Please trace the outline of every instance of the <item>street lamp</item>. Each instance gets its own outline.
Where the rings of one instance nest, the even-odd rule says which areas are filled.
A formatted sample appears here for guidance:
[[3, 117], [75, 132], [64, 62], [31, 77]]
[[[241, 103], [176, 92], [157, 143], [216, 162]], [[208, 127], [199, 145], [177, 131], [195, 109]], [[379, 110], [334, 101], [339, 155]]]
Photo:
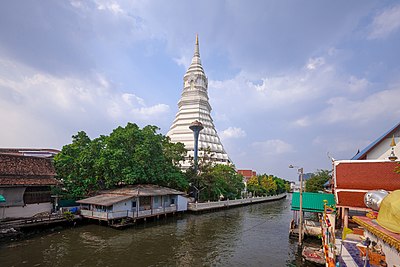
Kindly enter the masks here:
[[[198, 167], [198, 143], [199, 135], [200, 131], [204, 128], [201, 122], [200, 122], [196, 120], [190, 124], [189, 128], [193, 131], [194, 135], [194, 168], [196, 180], [196, 184], [198, 187], [198, 179], [197, 175]], [[196, 192], [195, 199], [197, 203], [199, 196], [199, 189], [194, 184], [193, 186], [196, 190], [197, 194]]]
[[195, 172], [197, 176], [198, 158], [198, 143], [199, 135], [200, 131], [204, 128], [201, 122], [197, 121], [192, 122], [190, 126], [188, 127], [193, 131], [194, 135], [194, 162]]
[[298, 172], [299, 174], [300, 172], [300, 184], [299, 197], [300, 201], [299, 208], [299, 242], [298, 240], [300, 247], [302, 243], [302, 232], [303, 216], [302, 207], [302, 203], [303, 197], [302, 199], [303, 187], [303, 168], [301, 168], [297, 166], [289, 165], [289, 168], [297, 168]]

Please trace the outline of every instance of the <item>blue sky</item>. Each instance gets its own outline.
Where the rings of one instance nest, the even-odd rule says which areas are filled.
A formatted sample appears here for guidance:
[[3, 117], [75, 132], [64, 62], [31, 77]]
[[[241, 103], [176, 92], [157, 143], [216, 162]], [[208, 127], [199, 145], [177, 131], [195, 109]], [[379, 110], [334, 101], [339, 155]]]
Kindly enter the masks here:
[[308, 172], [332, 167], [327, 153], [337, 159], [348, 159], [398, 122], [400, 117], [400, 3], [395, 1], [143, 1], [3, 1], [0, 5], [0, 121], [3, 126], [0, 136], [0, 147], [44, 147], [61, 149], [63, 145], [71, 142], [71, 136], [82, 129], [94, 138], [128, 122], [134, 122], [142, 126], [149, 124], [160, 126], [162, 134], [166, 134], [178, 110], [177, 105], [182, 89], [184, 74], [193, 54], [195, 35], [199, 34], [201, 59], [209, 81], [209, 93], [213, 119], [224, 146], [237, 167], [253, 169], [260, 173], [269, 173], [291, 180], [296, 178], [296, 171], [287, 168], [289, 164], [301, 166]]

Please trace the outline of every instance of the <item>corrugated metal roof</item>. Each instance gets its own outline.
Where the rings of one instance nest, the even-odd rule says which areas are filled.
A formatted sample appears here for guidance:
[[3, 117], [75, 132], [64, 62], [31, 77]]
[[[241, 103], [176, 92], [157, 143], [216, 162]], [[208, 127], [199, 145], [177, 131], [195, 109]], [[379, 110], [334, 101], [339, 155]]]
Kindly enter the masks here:
[[[302, 210], [306, 212], [323, 212], [324, 210], [324, 200], [327, 200], [329, 206], [334, 205], [336, 205], [335, 200], [335, 198], [333, 194], [318, 193], [307, 192], [303, 192], [302, 195], [303, 197]], [[294, 192], [292, 195], [292, 200], [291, 209], [294, 210], [299, 210], [300, 205], [300, 201], [299, 192]]]
[[122, 194], [124, 195], [139, 196], [146, 196], [167, 195], [182, 195], [186, 193], [173, 189], [156, 185], [148, 184], [142, 184], [140, 185], [130, 186], [109, 190], [107, 190], [100, 193]]
[[88, 204], [99, 205], [106, 206], [110, 206], [114, 204], [130, 198], [132, 198], [132, 196], [128, 195], [108, 194], [103, 194], [80, 200], [76, 201], [77, 203]]
[[110, 190], [102, 191], [99, 195], [92, 197], [76, 201], [77, 203], [88, 204], [100, 205], [107, 206], [113, 205], [113, 204], [127, 199], [135, 197], [150, 196], [175, 195], [182, 195], [186, 193], [174, 189], [163, 187], [156, 185], [147, 184], [145, 185], [138, 185], [131, 187], [127, 187]]

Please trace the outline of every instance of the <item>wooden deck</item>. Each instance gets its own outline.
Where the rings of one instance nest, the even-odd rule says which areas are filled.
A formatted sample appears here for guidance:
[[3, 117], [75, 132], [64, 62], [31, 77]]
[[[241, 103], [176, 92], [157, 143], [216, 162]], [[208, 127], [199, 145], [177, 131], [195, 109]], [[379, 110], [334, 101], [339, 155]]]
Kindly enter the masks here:
[[167, 207], [155, 209], [145, 210], [137, 212], [138, 211], [127, 211], [129, 210], [122, 211], [108, 212], [104, 212], [88, 210], [81, 210], [80, 212], [82, 217], [91, 219], [95, 219], [107, 221], [115, 219], [129, 218], [132, 219], [139, 219], [167, 214], [174, 213], [178, 212], [176, 206], [172, 207]]
[[239, 199], [213, 202], [195, 203], [188, 203], [188, 211], [195, 212], [212, 210], [217, 209], [228, 208], [238, 206], [253, 204], [259, 203], [263, 202], [274, 201], [286, 198], [287, 194], [283, 193], [278, 195], [262, 197], [258, 197]]

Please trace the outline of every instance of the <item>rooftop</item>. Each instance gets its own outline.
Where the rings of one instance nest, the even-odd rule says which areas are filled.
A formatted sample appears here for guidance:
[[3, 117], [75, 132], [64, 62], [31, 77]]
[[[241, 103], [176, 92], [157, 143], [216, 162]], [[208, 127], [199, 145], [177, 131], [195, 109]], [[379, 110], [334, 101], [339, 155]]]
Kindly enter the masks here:
[[15, 185], [19, 186], [26, 185], [30, 186], [37, 185], [57, 185], [58, 183], [54, 177], [56, 173], [53, 164], [51, 160], [47, 158], [35, 157], [30, 157], [21, 155], [9, 154], [0, 154], [0, 186], [8, 186]]
[[[302, 193], [303, 201], [302, 206], [302, 210], [306, 212], [323, 212], [324, 210], [324, 200], [328, 201], [327, 205], [329, 206], [333, 206], [337, 203], [335, 203], [335, 198], [333, 194], [318, 193], [308, 192], [304, 192]], [[299, 192], [294, 192], [292, 195], [292, 201], [291, 206], [292, 206], [291, 210], [299, 210], [300, 205], [300, 201]]]
[[390, 191], [392, 191], [400, 188], [400, 175], [394, 171], [397, 166], [399, 166], [397, 162], [385, 161], [360, 161], [347, 161], [335, 163], [335, 189], [375, 190], [380, 189], [384, 189]]
[[138, 185], [134, 186], [102, 191], [96, 196], [76, 201], [77, 203], [98, 205], [109, 206], [124, 200], [135, 197], [146, 196], [151, 196], [174, 195], [181, 195], [186, 194], [177, 190], [156, 185], [152, 185], [148, 184], [149, 185]]

